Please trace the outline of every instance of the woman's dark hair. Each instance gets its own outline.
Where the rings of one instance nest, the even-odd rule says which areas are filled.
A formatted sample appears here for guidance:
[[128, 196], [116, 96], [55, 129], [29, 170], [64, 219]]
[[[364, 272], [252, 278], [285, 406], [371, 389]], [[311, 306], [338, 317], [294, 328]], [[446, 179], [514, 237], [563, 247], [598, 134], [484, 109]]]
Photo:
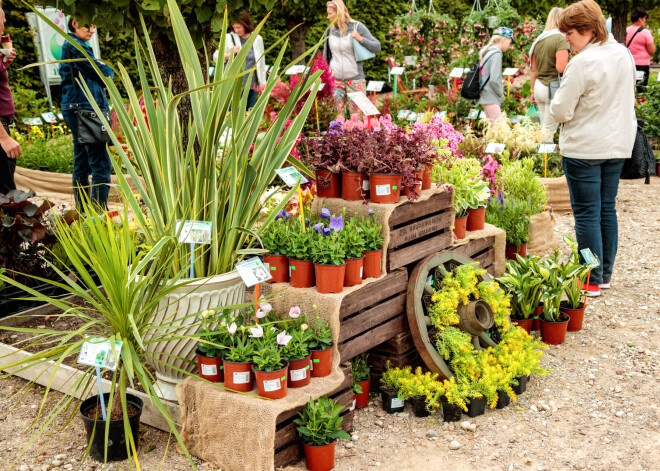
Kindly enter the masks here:
[[74, 17], [69, 17], [67, 24], [69, 32], [73, 33], [74, 32], [76, 28], [74, 27], [73, 23], [77, 21]]
[[631, 22], [634, 23], [640, 20], [640, 19], [647, 18], [649, 17], [649, 13], [645, 10], [641, 8], [639, 8], [632, 12], [631, 13]]
[[243, 10], [240, 15], [239, 19], [235, 22], [242, 25], [246, 33], [252, 33], [254, 30], [254, 26], [251, 20], [247, 11]]

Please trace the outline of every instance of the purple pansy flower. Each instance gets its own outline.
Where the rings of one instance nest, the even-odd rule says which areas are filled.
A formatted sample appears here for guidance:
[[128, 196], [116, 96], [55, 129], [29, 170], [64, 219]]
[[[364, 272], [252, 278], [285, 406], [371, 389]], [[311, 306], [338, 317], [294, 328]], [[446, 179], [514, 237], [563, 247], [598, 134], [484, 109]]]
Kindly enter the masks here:
[[329, 228], [337, 232], [342, 229], [343, 229], [344, 225], [343, 220], [343, 216], [338, 216], [340, 217], [331, 217], [330, 220]]
[[322, 208], [320, 215], [320, 217], [326, 220], [328, 220], [331, 216], [330, 210], [326, 208]]

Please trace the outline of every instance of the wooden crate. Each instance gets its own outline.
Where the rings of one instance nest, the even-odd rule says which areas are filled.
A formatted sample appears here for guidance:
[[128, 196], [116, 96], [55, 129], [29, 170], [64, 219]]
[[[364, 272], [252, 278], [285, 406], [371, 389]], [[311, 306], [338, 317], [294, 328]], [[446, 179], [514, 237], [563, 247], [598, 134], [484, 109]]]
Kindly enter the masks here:
[[[294, 420], [303, 407], [301, 407], [288, 411], [279, 415], [277, 421], [275, 439], [275, 451], [274, 462], [275, 468], [285, 467], [296, 463], [302, 459], [304, 455], [302, 442], [298, 436]], [[339, 405], [344, 407], [340, 415], [343, 419], [341, 425], [342, 429], [350, 433], [353, 429], [353, 412], [351, 409], [353, 399], [352, 384], [352, 373], [350, 363], [341, 366], [345, 374], [345, 378], [341, 385], [332, 393], [328, 395]]]
[[385, 277], [349, 294], [343, 299], [340, 311], [340, 327], [338, 347], [342, 362], [346, 361], [378, 345], [407, 330], [406, 301], [406, 293], [408, 285], [408, 274], [406, 269], [398, 269], [389, 273]]
[[397, 207], [392, 214], [389, 220], [390, 238], [387, 250], [387, 271], [389, 272], [397, 268], [406, 266], [422, 259], [431, 254], [445, 250], [452, 244], [452, 223], [453, 213], [452, 196], [448, 191], [431, 196], [428, 200], [417, 203], [410, 202]]
[[480, 263], [481, 267], [487, 270], [492, 276], [493, 274], [495, 258], [495, 251], [494, 246], [495, 236], [490, 236], [471, 240], [466, 244], [450, 248], [451, 251], [460, 253], [470, 257]]

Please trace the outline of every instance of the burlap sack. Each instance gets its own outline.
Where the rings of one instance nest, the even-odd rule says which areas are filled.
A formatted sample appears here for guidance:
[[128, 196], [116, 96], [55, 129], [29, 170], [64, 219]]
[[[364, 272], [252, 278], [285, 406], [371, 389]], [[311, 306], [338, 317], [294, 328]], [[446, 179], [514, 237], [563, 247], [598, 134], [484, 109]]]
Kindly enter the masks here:
[[473, 240], [494, 236], [494, 259], [493, 266], [494, 276], [497, 277], [504, 273], [506, 268], [506, 234], [502, 229], [486, 223], [483, 230], [475, 231], [467, 231], [465, 239], [456, 239], [455, 235], [453, 235], [454, 240], [452, 246], [457, 247], [463, 246]]
[[570, 197], [566, 177], [562, 176], [557, 178], [540, 178], [541, 183], [547, 187], [548, 205], [552, 210], [554, 212], [560, 214], [572, 213], [572, 209], [570, 201]]
[[546, 211], [531, 216], [531, 224], [529, 229], [530, 237], [527, 247], [527, 253], [543, 256], [549, 253], [553, 248], [557, 247], [559, 242], [554, 230], [555, 226], [555, 217], [553, 213]]

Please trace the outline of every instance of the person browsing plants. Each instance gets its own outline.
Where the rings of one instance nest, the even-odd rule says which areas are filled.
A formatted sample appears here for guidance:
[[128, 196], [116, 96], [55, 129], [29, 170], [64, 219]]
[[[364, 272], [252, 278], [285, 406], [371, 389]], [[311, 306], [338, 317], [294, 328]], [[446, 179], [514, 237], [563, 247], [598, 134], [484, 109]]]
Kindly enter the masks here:
[[626, 45], [635, 59], [636, 70], [644, 72], [644, 77], [642, 81], [638, 83], [637, 89], [640, 93], [648, 84], [650, 72], [650, 65], [651, 57], [656, 51], [656, 47], [652, 33], [645, 28], [649, 15], [649, 13], [643, 9], [639, 8], [631, 13], [631, 24], [626, 31]]
[[[3, 126], [0, 126], [0, 194], [5, 194], [12, 190], [16, 189], [14, 181], [14, 175], [16, 164], [16, 160], [21, 154], [21, 147], [10, 135], [8, 126], [13, 122], [14, 116], [14, 102], [12, 93], [10, 89], [7, 68], [12, 64], [16, 57], [16, 50], [12, 48], [9, 54], [1, 56], [0, 65], [0, 122]], [[0, 34], [4, 33], [5, 14], [0, 2]]]
[[481, 50], [479, 56], [480, 64], [482, 68], [481, 73], [480, 85], [482, 88], [478, 104], [482, 105], [485, 113], [489, 120], [494, 121], [500, 116], [501, 112], [500, 104], [504, 101], [504, 90], [502, 76], [502, 63], [503, 53], [509, 49], [512, 43], [515, 43], [512, 29], [505, 27], [499, 27], [494, 32], [488, 43]]

